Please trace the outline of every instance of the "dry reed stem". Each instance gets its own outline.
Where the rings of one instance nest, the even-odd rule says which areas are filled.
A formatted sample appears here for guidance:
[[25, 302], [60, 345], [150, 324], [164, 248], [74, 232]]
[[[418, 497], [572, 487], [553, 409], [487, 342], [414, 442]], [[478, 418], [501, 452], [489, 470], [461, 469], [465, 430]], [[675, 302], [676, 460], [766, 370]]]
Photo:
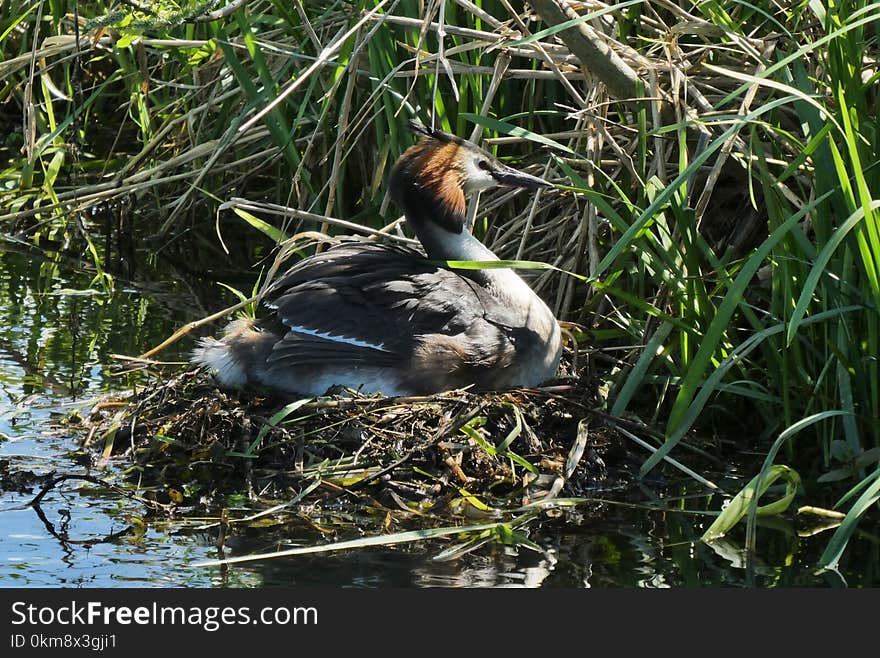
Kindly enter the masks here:
[[157, 354], [187, 335], [192, 331], [200, 327], [225, 317], [259, 300], [260, 295], [254, 295], [254, 296], [201, 319], [188, 323], [176, 331], [168, 338], [156, 346], [137, 357], [137, 361], [145, 361]]
[[[546, 65], [562, 85], [567, 92], [574, 100], [579, 108], [586, 108], [586, 100], [575, 88], [559, 68], [557, 64], [550, 56], [540, 42], [535, 42], [528, 44], [538, 52]], [[531, 36], [527, 27], [518, 14], [517, 11], [512, 8], [507, 0], [500, 0], [513, 19], [519, 26], [524, 36]]]
[[300, 210], [295, 208], [282, 206], [265, 202], [256, 202], [241, 198], [234, 197], [220, 206], [220, 210], [235, 208], [251, 211], [260, 212], [288, 217], [300, 220], [330, 225], [371, 236], [390, 239], [408, 244], [414, 244], [415, 240], [399, 238], [377, 229], [339, 219]]
[[[324, 214], [331, 215], [334, 207], [339, 174], [342, 170], [342, 161], [345, 139], [348, 129], [348, 123], [354, 90], [357, 77], [349, 74], [340, 110], [338, 125], [338, 134], [334, 148], [334, 156], [328, 190], [328, 198]], [[353, 54], [349, 65], [352, 70], [356, 70], [360, 59], [361, 50], [359, 46], [361, 34], [357, 32]], [[329, 229], [329, 225], [322, 225], [321, 231], [326, 233]]]
[[[510, 61], [509, 55], [502, 51], [496, 59], [491, 81], [484, 97], [480, 112], [480, 116], [484, 117], [488, 116], [494, 99], [508, 68]], [[479, 192], [472, 201], [468, 204], [465, 229], [472, 232], [479, 206]], [[473, 143], [479, 143], [482, 133], [483, 128], [481, 124], [476, 124], [469, 138]]]
[[[722, 168], [736, 145], [738, 152], [745, 154], [749, 152], [747, 146], [739, 140], [740, 126], [731, 136], [726, 139], [710, 172], [701, 195], [695, 207], [695, 213], [698, 229], [701, 224], [713, 190], [720, 176]], [[738, 110], [738, 115], [745, 116], [748, 112], [759, 88], [759, 84], [752, 84], [747, 91]], [[765, 62], [769, 60], [775, 47], [775, 42], [770, 42], [762, 54], [762, 60], [754, 70], [753, 75], [757, 77], [767, 68]]]
[[[559, 32], [560, 37], [574, 54], [580, 59], [581, 63], [597, 76], [608, 89], [611, 96], [621, 101], [634, 101], [640, 96], [639, 87], [646, 90], [648, 85], [643, 83], [633, 69], [606, 43], [607, 37], [601, 37], [584, 22]], [[557, 25], [566, 21], [579, 18], [579, 14], [563, 3], [556, 0], [532, 0], [531, 3], [548, 25]]]

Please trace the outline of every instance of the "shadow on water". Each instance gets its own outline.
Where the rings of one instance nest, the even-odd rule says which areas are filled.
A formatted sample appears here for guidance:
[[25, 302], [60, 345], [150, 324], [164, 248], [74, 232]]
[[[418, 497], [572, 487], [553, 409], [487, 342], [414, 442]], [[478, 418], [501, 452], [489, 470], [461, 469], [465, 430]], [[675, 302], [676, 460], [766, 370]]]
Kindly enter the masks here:
[[[710, 547], [697, 540], [712, 518], [703, 513], [718, 504], [688, 480], [665, 480], [623, 491], [585, 493], [610, 500], [543, 517], [527, 531], [539, 550], [489, 545], [448, 562], [433, 559], [449, 545], [437, 539], [398, 546], [340, 551], [255, 562], [227, 568], [188, 566], [219, 557], [217, 525], [204, 519], [144, 523], [145, 509], [139, 502], [109, 493], [87, 481], [67, 481], [47, 492], [36, 511], [29, 503], [55, 473], [88, 474], [112, 481], [126, 466], [112, 461], [107, 471], [90, 470], [90, 460], [78, 450], [84, 435], [73, 412], [85, 413], [104, 394], [136, 387], [138, 374], [114, 375], [120, 367], [113, 354], [137, 354], [165, 339], [179, 325], [200, 316], [202, 309], [186, 310], [193, 291], [176, 289], [172, 284], [117, 285], [113, 293], [93, 287], [91, 273], [60, 274], [58, 264], [25, 251], [0, 252], [0, 586], [144, 586], [248, 587], [274, 585], [446, 587], [577, 587], [834, 586], [842, 583], [838, 575], [814, 575], [814, 564], [827, 542], [828, 532], [813, 534], [799, 523], [781, 519], [759, 530], [757, 558], [748, 564], [741, 555], [742, 532], [734, 532], [727, 542]], [[226, 557], [324, 543], [326, 539], [314, 525], [302, 520], [281, 525], [248, 528], [225, 539], [222, 552]], [[877, 538], [857, 533], [842, 561], [841, 572], [850, 586], [877, 585], [880, 554]], [[192, 343], [181, 342], [162, 358], [182, 361]], [[743, 480], [715, 473], [716, 480], [735, 492]]]

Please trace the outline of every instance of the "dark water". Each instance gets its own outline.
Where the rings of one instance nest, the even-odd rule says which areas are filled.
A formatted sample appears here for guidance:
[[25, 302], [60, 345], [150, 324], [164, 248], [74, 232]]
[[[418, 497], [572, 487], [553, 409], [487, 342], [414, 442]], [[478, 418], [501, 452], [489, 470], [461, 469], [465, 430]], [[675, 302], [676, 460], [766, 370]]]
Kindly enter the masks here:
[[[196, 309], [187, 312], [186, 290], [170, 285], [128, 285], [118, 280], [112, 294], [91, 280], [93, 274], [58, 267], [32, 253], [0, 252], [0, 587], [190, 586], [255, 587], [272, 585], [522, 587], [577, 587], [836, 586], [867, 586], [879, 583], [880, 540], [867, 532], [856, 535], [842, 561], [840, 575], [814, 575], [815, 564], [830, 535], [829, 530], [811, 536], [805, 523], [782, 519], [759, 530], [756, 560], [747, 563], [741, 554], [742, 532], [733, 533], [729, 543], [712, 549], [697, 540], [712, 518], [700, 513], [718, 507], [694, 482], [671, 475], [661, 484], [593, 494], [611, 503], [584, 503], [559, 518], [547, 518], [528, 527], [529, 536], [542, 550], [487, 545], [454, 561], [433, 559], [450, 544], [441, 540], [307, 555], [243, 564], [226, 569], [191, 566], [218, 557], [216, 526], [198, 518], [148, 526], [145, 534], [100, 541], [145, 515], [141, 504], [103, 492], [85, 482], [69, 481], [53, 489], [39, 504], [43, 518], [28, 504], [41, 489], [41, 478], [53, 473], [93, 475], [111, 480], [119, 477], [122, 464], [101, 472], [89, 470], [78, 449], [85, 435], [81, 427], [59, 423], [77, 409], [84, 415], [107, 392], [130, 390], [138, 375], [113, 374], [125, 367], [113, 354], [135, 355], [163, 340], [179, 325], [201, 315]], [[272, 529], [250, 528], [225, 540], [226, 557], [324, 543], [312, 527], [295, 523]], [[739, 482], [729, 474], [708, 474], [734, 492]], [[189, 346], [185, 343], [161, 356], [169, 361], [182, 358]]]

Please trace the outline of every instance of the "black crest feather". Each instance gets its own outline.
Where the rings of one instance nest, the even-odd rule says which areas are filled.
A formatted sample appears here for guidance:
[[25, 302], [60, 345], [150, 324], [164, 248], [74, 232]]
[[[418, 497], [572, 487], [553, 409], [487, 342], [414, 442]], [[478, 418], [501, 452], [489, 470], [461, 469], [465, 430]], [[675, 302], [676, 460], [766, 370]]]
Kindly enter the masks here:
[[408, 120], [408, 128], [413, 132], [439, 141], [445, 143], [466, 144], [470, 145], [470, 143], [459, 137], [438, 129], [429, 128], [417, 120]]

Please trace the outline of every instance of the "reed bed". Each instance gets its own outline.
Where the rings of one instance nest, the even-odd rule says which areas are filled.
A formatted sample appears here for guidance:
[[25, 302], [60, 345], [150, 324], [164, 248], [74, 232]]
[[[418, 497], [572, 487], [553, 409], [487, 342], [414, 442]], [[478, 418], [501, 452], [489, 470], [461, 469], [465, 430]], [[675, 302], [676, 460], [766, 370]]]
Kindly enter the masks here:
[[[526, 273], [560, 318], [571, 323], [601, 397], [589, 402], [596, 410], [655, 430], [654, 453], [640, 465], [643, 476], [701, 434], [734, 437], [767, 457], [754, 471], [763, 478], [782, 460], [803, 478], [802, 494], [846, 513], [818, 566], [833, 568], [860, 518], [875, 517], [880, 488], [880, 249], [876, 31], [880, 5], [863, 1], [837, 5], [633, 0], [616, 4], [535, 0], [529, 4], [406, 1], [312, 3], [296, 1], [112, 3], [38, 0], [0, 7], [0, 123], [6, 128], [0, 214], [7, 231], [23, 241], [56, 238], [83, 255], [101, 286], [115, 285], [90, 237], [101, 230], [89, 221], [98, 209], [128, 207], [152, 250], [200, 248], [216, 259], [227, 247], [250, 264], [303, 256], [320, 240], [355, 231], [407, 239], [395, 210], [383, 204], [386, 173], [412, 139], [402, 128], [410, 117], [483, 142], [503, 157], [558, 184], [534, 197], [502, 192], [484, 196], [472, 210], [475, 231], [503, 258], [544, 263]], [[750, 502], [749, 527], [753, 531], [758, 497]]]

